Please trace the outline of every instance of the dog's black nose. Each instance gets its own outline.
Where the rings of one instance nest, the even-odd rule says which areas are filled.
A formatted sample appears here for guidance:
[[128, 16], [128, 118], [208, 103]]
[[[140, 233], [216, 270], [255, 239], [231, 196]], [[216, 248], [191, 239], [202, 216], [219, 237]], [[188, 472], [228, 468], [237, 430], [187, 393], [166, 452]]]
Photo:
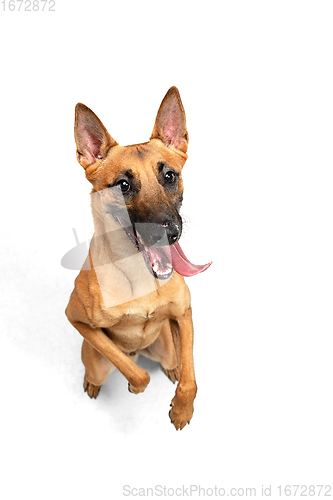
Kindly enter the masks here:
[[149, 246], [153, 245], [157, 246], [172, 245], [177, 242], [180, 236], [181, 232], [181, 226], [179, 226], [175, 223], [171, 222], [167, 222], [165, 223], [135, 223], [135, 227], [137, 232], [142, 238], [145, 244]]
[[163, 224], [163, 227], [165, 227], [169, 245], [172, 245], [177, 242], [177, 241], [179, 237], [179, 229], [177, 225], [173, 223], [169, 223], [171, 224]]

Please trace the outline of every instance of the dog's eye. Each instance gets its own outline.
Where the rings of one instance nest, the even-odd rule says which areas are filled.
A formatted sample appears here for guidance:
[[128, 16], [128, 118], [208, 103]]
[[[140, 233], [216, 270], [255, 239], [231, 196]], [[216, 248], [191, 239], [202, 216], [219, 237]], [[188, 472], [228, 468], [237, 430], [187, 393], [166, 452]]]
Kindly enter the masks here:
[[176, 176], [174, 172], [172, 171], [167, 171], [164, 176], [164, 178], [166, 182], [172, 184], [170, 183], [174, 183]]
[[116, 183], [117, 186], [120, 186], [122, 192], [124, 193], [128, 192], [131, 188], [130, 184], [124, 178]]

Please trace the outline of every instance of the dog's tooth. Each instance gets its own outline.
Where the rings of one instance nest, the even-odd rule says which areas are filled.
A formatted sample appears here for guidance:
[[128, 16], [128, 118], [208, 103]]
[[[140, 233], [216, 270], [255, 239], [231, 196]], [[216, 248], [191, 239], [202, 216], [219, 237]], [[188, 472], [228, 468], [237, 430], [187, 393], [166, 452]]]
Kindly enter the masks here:
[[148, 251], [148, 247], [144, 245], [144, 249], [147, 253]]

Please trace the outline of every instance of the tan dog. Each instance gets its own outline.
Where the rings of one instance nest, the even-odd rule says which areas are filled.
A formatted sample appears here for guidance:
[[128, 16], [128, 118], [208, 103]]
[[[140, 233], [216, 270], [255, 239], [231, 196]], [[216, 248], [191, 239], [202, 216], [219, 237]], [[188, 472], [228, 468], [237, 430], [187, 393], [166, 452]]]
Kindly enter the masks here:
[[178, 243], [182, 228], [182, 221], [178, 212], [182, 199], [183, 187], [181, 172], [187, 157], [188, 136], [184, 111], [178, 90], [173, 86], [166, 95], [159, 109], [151, 138], [148, 143], [121, 147], [109, 134], [101, 122], [91, 110], [79, 102], [76, 107], [75, 134], [78, 161], [85, 170], [86, 177], [93, 185], [91, 204], [95, 230], [87, 259], [75, 282], [75, 287], [66, 310], [68, 319], [84, 338], [82, 349], [82, 359], [85, 366], [84, 388], [90, 397], [95, 398], [110, 372], [116, 368], [128, 379], [130, 392], [137, 394], [144, 391], [150, 380], [149, 373], [135, 364], [138, 353], [160, 362], [166, 374], [174, 382], [179, 380], [169, 417], [177, 429], [182, 429], [191, 419], [197, 389], [193, 361], [193, 330], [189, 290], [182, 275], [191, 276], [206, 269], [209, 265], [195, 266], [188, 261]]

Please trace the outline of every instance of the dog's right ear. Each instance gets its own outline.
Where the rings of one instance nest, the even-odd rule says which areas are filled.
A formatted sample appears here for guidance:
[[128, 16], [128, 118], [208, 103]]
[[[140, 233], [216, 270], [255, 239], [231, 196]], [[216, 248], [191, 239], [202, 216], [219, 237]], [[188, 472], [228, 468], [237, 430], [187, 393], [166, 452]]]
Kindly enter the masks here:
[[75, 108], [75, 123], [74, 132], [77, 149], [77, 158], [82, 167], [85, 169], [96, 162], [104, 159], [109, 149], [118, 143], [111, 137], [102, 123], [92, 110], [83, 104], [82, 103], [78, 103]]

